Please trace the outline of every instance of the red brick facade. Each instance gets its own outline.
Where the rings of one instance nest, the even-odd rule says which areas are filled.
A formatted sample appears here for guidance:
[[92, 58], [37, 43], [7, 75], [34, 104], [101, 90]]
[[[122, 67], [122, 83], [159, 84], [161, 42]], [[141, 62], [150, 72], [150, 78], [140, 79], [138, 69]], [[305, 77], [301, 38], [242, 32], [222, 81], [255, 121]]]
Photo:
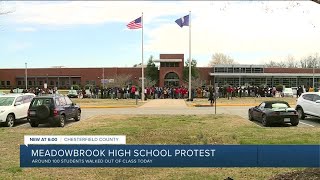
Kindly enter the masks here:
[[179, 79], [179, 84], [182, 85], [183, 83], [183, 76], [184, 58], [184, 54], [160, 54], [160, 59], [180, 59], [183, 61], [178, 63], [179, 65], [179, 67], [160, 67], [159, 72], [159, 86], [164, 86], [164, 82], [166, 74], [172, 72], [176, 73], [178, 75]]
[[[71, 85], [76, 84], [83, 86], [87, 85], [88, 83], [96, 85], [101, 85], [101, 80], [103, 76], [103, 68], [28, 68], [27, 72], [28, 78], [28, 87], [43, 87], [43, 83], [48, 83], [48, 87], [70, 88]], [[187, 83], [183, 82], [184, 54], [160, 54], [160, 62], [165, 61], [170, 62], [170, 59], [177, 64], [173, 67], [166, 67], [168, 66], [161, 67], [159, 64], [159, 86], [165, 86], [165, 78], [168, 73], [173, 72], [178, 76], [179, 85], [187, 86]], [[0, 69], [0, 88], [13, 88], [17, 87], [21, 88], [25, 88], [25, 68], [19, 69]], [[138, 84], [139, 79], [141, 76], [141, 67], [122, 68], [117, 67], [113, 68], [104, 68], [104, 79], [113, 79], [117, 76], [122, 75], [130, 75], [130, 83], [134, 84]], [[312, 74], [314, 69], [290, 68], [264, 68], [264, 73], [296, 73], [297, 75], [300, 73]], [[202, 84], [208, 85], [213, 83], [210, 74], [214, 69], [210, 67], [198, 67]], [[316, 69], [314, 73], [320, 73], [320, 69]]]

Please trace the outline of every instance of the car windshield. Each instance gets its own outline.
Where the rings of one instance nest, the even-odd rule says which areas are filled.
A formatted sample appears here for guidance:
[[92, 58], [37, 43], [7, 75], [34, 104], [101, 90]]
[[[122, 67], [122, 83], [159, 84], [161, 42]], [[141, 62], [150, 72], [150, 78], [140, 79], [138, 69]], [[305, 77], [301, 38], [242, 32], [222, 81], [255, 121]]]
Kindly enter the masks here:
[[45, 105], [50, 106], [52, 103], [52, 99], [50, 98], [36, 98], [38, 99], [34, 99], [31, 105], [31, 107], [36, 107], [41, 105]]
[[9, 106], [13, 104], [15, 98], [13, 97], [0, 97], [0, 106]]
[[287, 104], [283, 103], [274, 103], [273, 105], [272, 103], [272, 108], [280, 109], [284, 109], [289, 107]]
[[72, 94], [77, 94], [77, 91], [75, 90], [69, 90], [69, 92], [67, 93]]

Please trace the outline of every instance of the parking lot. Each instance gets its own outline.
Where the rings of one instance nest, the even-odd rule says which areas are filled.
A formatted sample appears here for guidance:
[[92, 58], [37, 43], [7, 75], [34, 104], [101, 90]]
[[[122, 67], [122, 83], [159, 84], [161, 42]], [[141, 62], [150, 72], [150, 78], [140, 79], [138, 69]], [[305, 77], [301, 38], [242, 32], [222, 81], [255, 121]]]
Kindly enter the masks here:
[[[169, 105], [166, 107], [155, 107], [147, 103], [147, 104], [138, 108], [82, 108], [82, 118], [80, 122], [93, 117], [101, 115], [159, 115], [163, 114], [168, 115], [202, 115], [215, 114], [215, 107], [188, 107], [183, 105]], [[247, 114], [249, 107], [241, 106], [234, 106], [226, 107], [216, 107], [216, 114], [224, 114], [237, 115], [245, 120], [248, 120], [248, 114]], [[306, 118], [306, 120], [301, 120], [297, 127], [301, 128], [302, 127], [307, 128], [320, 127], [320, 119], [310, 118]], [[25, 120], [17, 124], [15, 128], [32, 128]], [[70, 126], [76, 122], [72, 120], [68, 122], [67, 121], [66, 126]], [[263, 127], [260, 122], [252, 122], [259, 126]], [[48, 127], [50, 125], [44, 124], [38, 127]], [[292, 125], [288, 124], [283, 126], [289, 127]], [[180, 104], [179, 102], [175, 104]], [[278, 127], [282, 125], [277, 125]]]

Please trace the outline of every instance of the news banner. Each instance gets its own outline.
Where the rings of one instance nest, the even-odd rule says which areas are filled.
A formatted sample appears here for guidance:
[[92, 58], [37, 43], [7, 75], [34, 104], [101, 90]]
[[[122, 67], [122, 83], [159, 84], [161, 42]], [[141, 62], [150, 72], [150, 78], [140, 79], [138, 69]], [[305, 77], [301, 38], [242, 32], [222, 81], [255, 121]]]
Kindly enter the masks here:
[[24, 145], [20, 145], [20, 167], [320, 167], [320, 145], [136, 145], [126, 144], [126, 136], [122, 135], [96, 136], [65, 136], [37, 135], [27, 136], [24, 136]]

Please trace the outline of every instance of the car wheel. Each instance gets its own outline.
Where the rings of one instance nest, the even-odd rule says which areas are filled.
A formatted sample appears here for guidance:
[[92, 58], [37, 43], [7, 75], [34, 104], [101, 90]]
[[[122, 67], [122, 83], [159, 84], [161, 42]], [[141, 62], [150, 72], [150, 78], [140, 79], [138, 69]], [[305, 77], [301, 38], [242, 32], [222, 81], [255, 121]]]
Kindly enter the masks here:
[[64, 127], [65, 123], [65, 116], [63, 115], [61, 115], [59, 119], [58, 126], [59, 127]]
[[292, 122], [291, 125], [293, 126], [297, 126], [299, 123], [299, 121], [295, 121], [297, 122]]
[[267, 117], [268, 116], [264, 115], [262, 117], [262, 124], [264, 127], [268, 127], [269, 125], [268, 120], [267, 122]]
[[13, 127], [14, 125], [15, 118], [13, 114], [9, 114], [6, 119], [6, 121], [5, 125], [8, 127]]
[[78, 109], [75, 117], [74, 116], [75, 121], [80, 121], [81, 117], [81, 111], [79, 110]]
[[39, 123], [32, 121], [30, 123], [31, 127], [38, 127], [39, 125]]
[[305, 119], [305, 115], [303, 110], [300, 106], [297, 110], [298, 114], [298, 118], [302, 120], [304, 120]]
[[250, 110], [248, 113], [248, 117], [250, 121], [253, 121], [254, 120], [252, 114]]

